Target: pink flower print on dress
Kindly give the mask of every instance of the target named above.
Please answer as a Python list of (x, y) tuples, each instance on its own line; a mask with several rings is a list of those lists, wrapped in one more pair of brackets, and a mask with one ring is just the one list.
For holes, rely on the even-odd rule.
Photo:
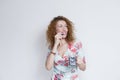
[(75, 75), (73, 75), (71, 80), (75, 80), (78, 76), (76, 73)]
[(76, 53), (77, 49), (73, 47), (72, 49), (71, 47), (71, 51), (74, 53)]
[(65, 60), (65, 62), (64, 66), (68, 66), (69, 64), (69, 60)]
[(72, 50), (72, 53), (76, 53), (77, 49), (72, 45), (74, 44), (69, 44), (68, 48), (69, 48), (71, 52)]
[(69, 65), (69, 61), (67, 56), (65, 56), (62, 58), (66, 61), (65, 62), (64, 66), (68, 66)]
[(59, 64), (63, 64), (63, 60), (58, 60), (57, 64), (58, 63)]
[(54, 66), (57, 66), (58, 64), (58, 62), (57, 64), (54, 60)]
[(82, 43), (81, 42), (78, 42), (78, 44), (77, 42), (75, 46), (79, 49), (82, 48)]
[(73, 44), (71, 43), (70, 44), (69, 42), (68, 47), (70, 50)]
[(67, 56), (63, 56), (63, 59), (66, 60), (67, 60), (68, 57)]
[(54, 78), (54, 80), (62, 80), (60, 79), (64, 76), (61, 74), (56, 74)]
[(55, 74), (54, 80), (58, 80), (56, 75)]

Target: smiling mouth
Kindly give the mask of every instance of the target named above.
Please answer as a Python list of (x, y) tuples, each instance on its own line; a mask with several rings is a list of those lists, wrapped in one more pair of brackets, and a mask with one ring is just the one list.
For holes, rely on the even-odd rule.
[(61, 32), (61, 35), (66, 35), (66, 32)]
[(60, 35), (65, 35), (63, 33)]

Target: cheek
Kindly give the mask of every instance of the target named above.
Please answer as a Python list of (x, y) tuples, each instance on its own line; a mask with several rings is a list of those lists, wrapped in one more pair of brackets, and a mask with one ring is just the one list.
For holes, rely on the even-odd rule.
[(68, 33), (68, 28), (66, 30)]
[(68, 31), (68, 26), (67, 28), (66, 26), (64, 30)]
[(56, 29), (56, 33), (63, 31), (61, 30), (63, 29), (57, 28)]

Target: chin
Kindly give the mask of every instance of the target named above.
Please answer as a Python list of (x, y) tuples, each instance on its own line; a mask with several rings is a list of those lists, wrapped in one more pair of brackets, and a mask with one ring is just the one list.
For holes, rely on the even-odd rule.
[(65, 39), (67, 37), (65, 36), (61, 38)]

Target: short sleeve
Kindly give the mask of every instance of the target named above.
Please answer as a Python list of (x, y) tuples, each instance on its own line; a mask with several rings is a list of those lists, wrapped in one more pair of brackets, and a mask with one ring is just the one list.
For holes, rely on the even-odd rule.
[(86, 63), (85, 57), (85, 53), (83, 49), (82, 44), (81, 42), (77, 42), (75, 45), (75, 46), (77, 49), (77, 53), (78, 57), (82, 58), (83, 62)]
[(51, 50), (48, 46), (47, 53), (46, 57), (48, 57), (51, 51)]

